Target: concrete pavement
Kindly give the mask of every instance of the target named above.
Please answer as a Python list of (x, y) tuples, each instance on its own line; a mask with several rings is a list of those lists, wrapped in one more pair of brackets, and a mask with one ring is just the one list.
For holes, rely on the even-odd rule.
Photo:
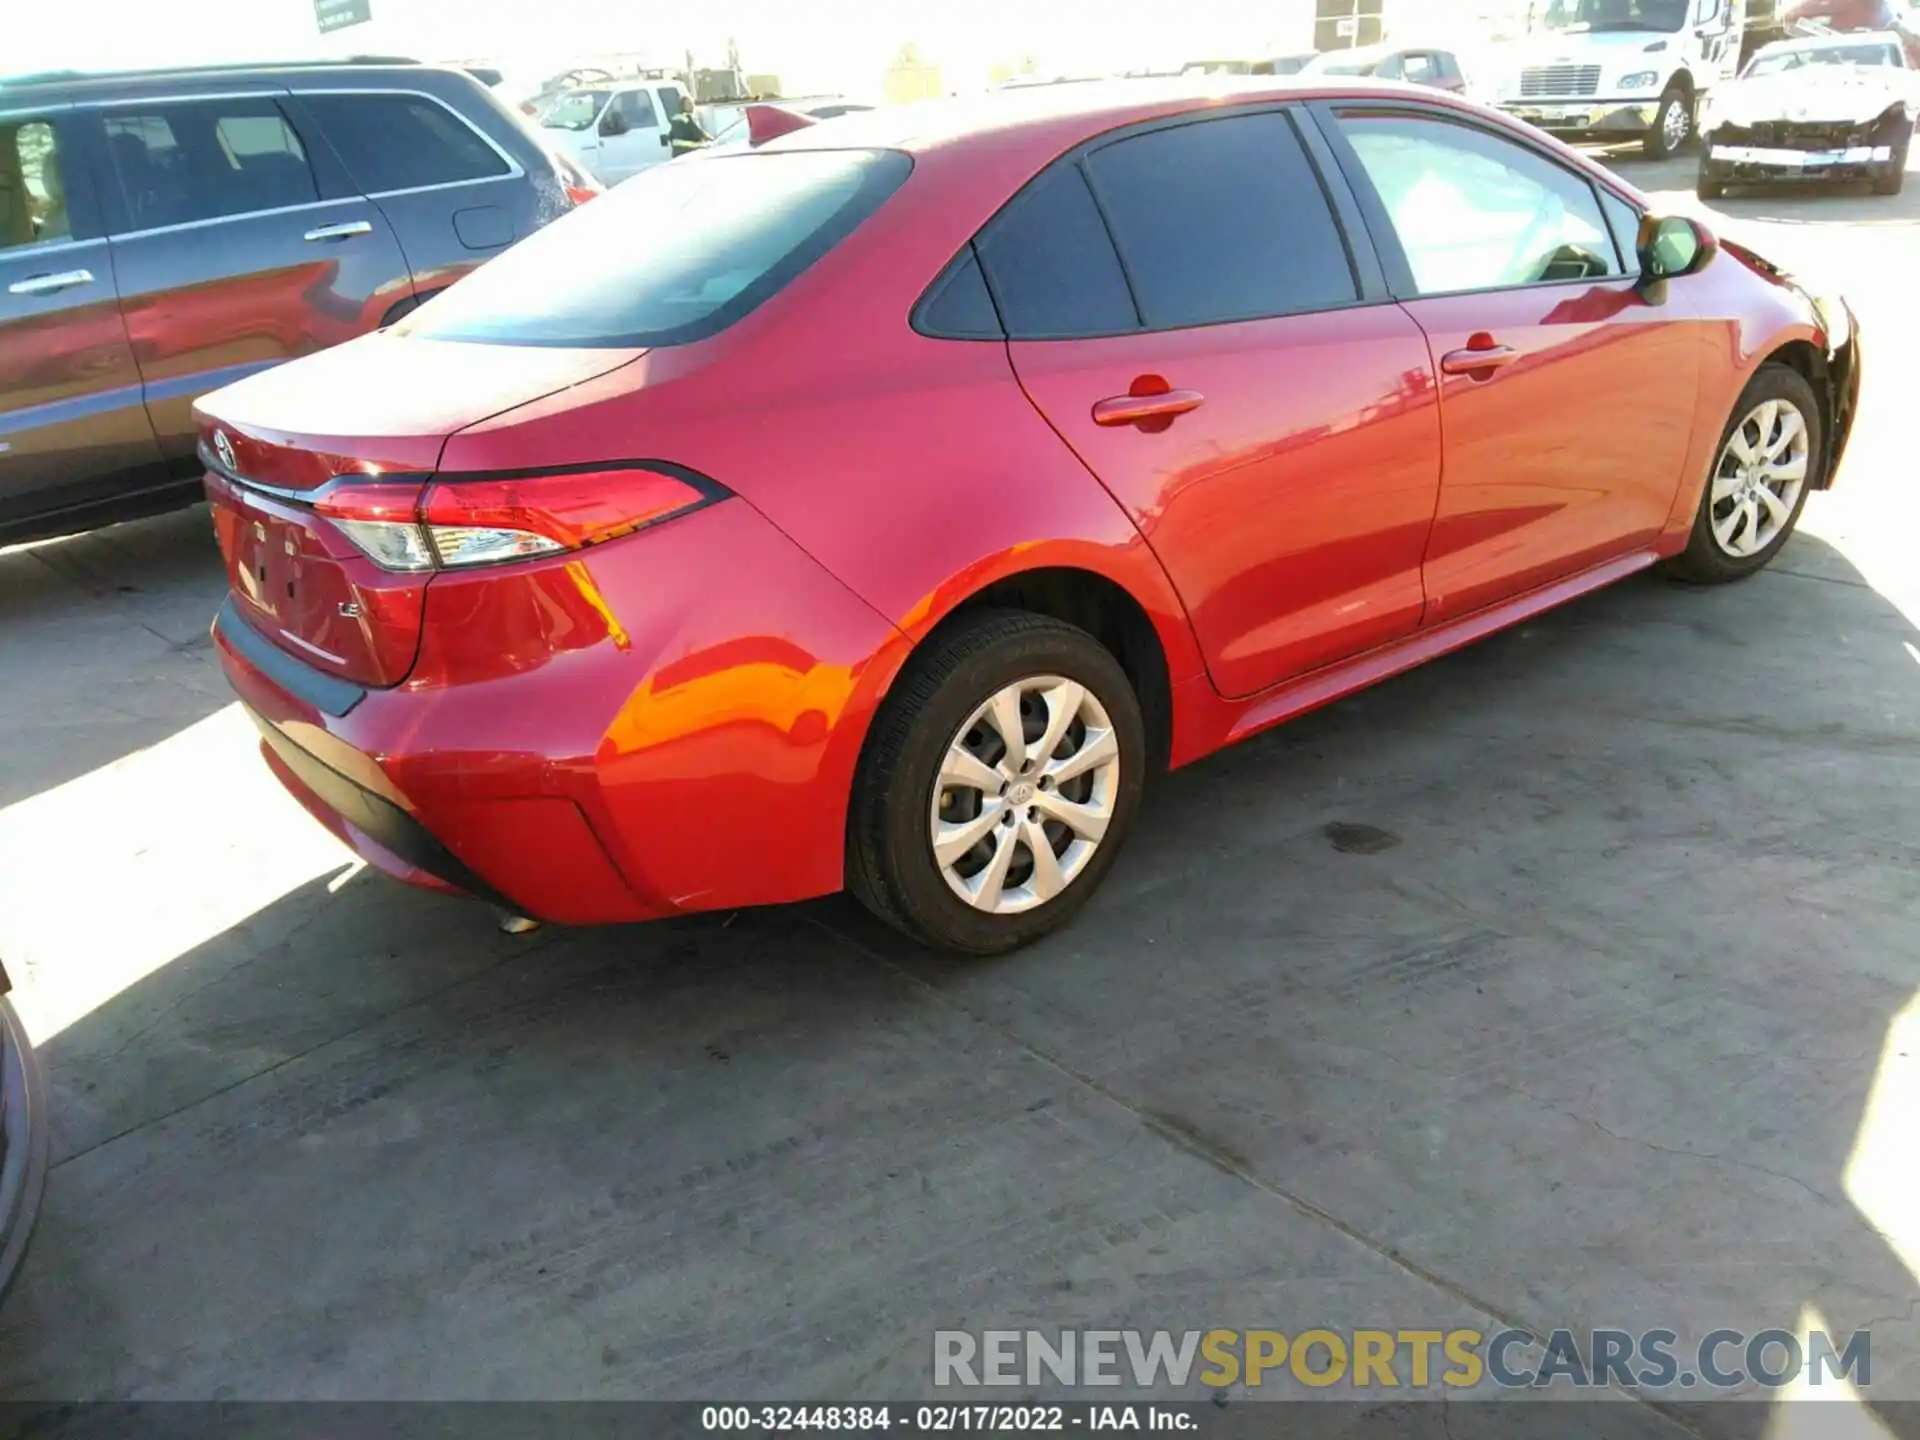
[[(1689, 1342), (1712, 1328), (1873, 1329), (1873, 1398), (1920, 1399), (1920, 1188), (1912, 1184), (1920, 1074), (1920, 581), (1900, 388), (1917, 345), (1909, 278), (1920, 196), (1734, 200), (1717, 207), (1730, 234), (1846, 285), (1864, 315), (1870, 368), (1855, 454), (1773, 570), (1742, 586), (1701, 591), (1633, 580), (1241, 747), (1161, 784), (1105, 893), (1067, 933), (1008, 961), (960, 966), (916, 952), (844, 901), (612, 931), (497, 936), (485, 910), (405, 890), (359, 871), (265, 776), (203, 641), (221, 581), (201, 511), (0, 556), (0, 941), (48, 1060), (60, 1130), (40, 1237), (0, 1323), (0, 1398), (900, 1398), (927, 1394), (932, 1331), (944, 1328), (1671, 1328)], [(1623, 1402), (1555, 1433), (1778, 1435), (1835, 1431), (1755, 1399), (1682, 1412)], [(1665, 205), (1691, 205), (1689, 162), (1621, 168)]]

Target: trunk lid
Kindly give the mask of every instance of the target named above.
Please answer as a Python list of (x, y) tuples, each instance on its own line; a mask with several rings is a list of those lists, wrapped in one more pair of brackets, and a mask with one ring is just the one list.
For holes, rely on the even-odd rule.
[(350, 492), (358, 508), (410, 518), (449, 436), (464, 427), (604, 374), (645, 353), (634, 349), (569, 349), (424, 340), (382, 333), (261, 373), (203, 398), (195, 407), (214, 523), (236, 605), (255, 629), (314, 668), (368, 686), (392, 686), (406, 677), (417, 653), (426, 587), (434, 571), (397, 571), (375, 564), (322, 509)]

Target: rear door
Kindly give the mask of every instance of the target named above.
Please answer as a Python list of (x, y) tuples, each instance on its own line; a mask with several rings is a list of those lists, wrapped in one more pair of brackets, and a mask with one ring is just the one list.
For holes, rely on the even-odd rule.
[(534, 188), (522, 165), (442, 97), (421, 91), (376, 90), (302, 91), (292, 97), (291, 106), (319, 132), (319, 142), (338, 158), (352, 184), (391, 225), (421, 298), (444, 287), (533, 230), (543, 218), (533, 214)]
[(1185, 602), (1216, 687), (1238, 697), (1413, 631), (1423, 610), (1420, 570), (1439, 482), (1440, 436), (1427, 348), (1418, 326), (1387, 298), (1356, 216), (1313, 158), (1318, 142), (1282, 107), (1126, 130), (1062, 159), (1026, 188), (982, 234), (977, 249), (1009, 332), (1012, 362), (1030, 398), (1139, 525)]
[(313, 142), (292, 123), (277, 95), (259, 94), (220, 98), (115, 103), (96, 112), (104, 137), (112, 254), (130, 341), (142, 376), (146, 406), (166, 457), (186, 461), (196, 446), (190, 406), (200, 395), (264, 367), (321, 349), (375, 328), (391, 307), (411, 294), (410, 276), (391, 231), (375, 207), (359, 196), (324, 192), (311, 159)]
[(1647, 545), (1663, 526), (1678, 490), (1694, 428), (1700, 328), (1681, 285), (1650, 298), (1639, 291), (1637, 267), (1618, 251), (1594, 183), (1540, 147), (1451, 110), (1355, 104), (1320, 109), (1370, 222), (1392, 287), (1428, 338), (1441, 384), (1445, 477), (1424, 572), (1431, 623), (1475, 610)]
[(162, 482), (160, 455), (142, 399), (140, 378), (121, 314), (110, 253), (86, 162), (87, 122), (70, 110), (41, 114), (19, 113), (0, 118), (0, 526)]

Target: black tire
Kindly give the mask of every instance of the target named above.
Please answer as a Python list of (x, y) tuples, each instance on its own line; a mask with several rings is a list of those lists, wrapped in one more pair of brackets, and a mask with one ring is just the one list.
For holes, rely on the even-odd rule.
[[(1139, 701), (1123, 668), (1112, 654), (1088, 633), (1054, 618), (1019, 611), (991, 610), (966, 618), (911, 659), (876, 719), (855, 781), (849, 814), (847, 883), (854, 895), (880, 918), (929, 947), (980, 957), (1003, 953), (1031, 942), (1067, 922), (1097, 889), (1116, 858), (1138, 810), (1149, 753)], [(1057, 675), (1086, 687), (1105, 711), (1118, 746), (1119, 764), (1107, 829), (1082, 867), (1057, 896), (1023, 912), (1003, 915), (975, 908), (958, 897), (935, 860), (929, 832), (943, 760), (968, 717), (998, 691), (1025, 678)]]
[(1872, 182), (1873, 194), (1885, 196), (1899, 195), (1903, 189), (1911, 139), (1911, 131), (1906, 131), (1896, 143), (1893, 156), (1882, 171), (1874, 176)]
[[(1692, 98), (1685, 90), (1676, 86), (1668, 89), (1662, 96), (1654, 122), (1643, 138), (1642, 147), (1645, 157), (1652, 160), (1664, 160), (1681, 151), (1693, 136)], [(1668, 113), (1677, 105), (1688, 117), (1686, 130), (1677, 143), (1669, 143), (1667, 137)]]
[[(1783, 364), (1770, 363), (1762, 367), (1742, 392), (1727, 422), (1701, 493), (1687, 549), (1667, 563), (1668, 574), (1692, 583), (1722, 583), (1747, 578), (1767, 565), (1794, 530), (1808, 495), (1823, 483), (1824, 423), (1819, 402), (1811, 386), (1800, 373)], [(1714, 510), (1727, 501), (1715, 502), (1712, 496), (1714, 478), (1718, 476), (1736, 427), (1742, 426), (1757, 407), (1768, 400), (1788, 401), (1799, 411), (1807, 431), (1807, 472), (1787, 519), (1756, 553), (1736, 557), (1723, 548), (1713, 534)]]

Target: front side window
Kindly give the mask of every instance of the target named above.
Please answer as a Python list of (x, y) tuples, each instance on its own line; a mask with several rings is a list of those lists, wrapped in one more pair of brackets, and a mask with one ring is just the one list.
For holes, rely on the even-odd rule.
[(395, 331), (425, 338), (509, 344), (620, 348), (688, 343), (717, 333), (763, 303), (855, 230), (903, 183), (912, 167), (907, 155), (888, 151), (773, 151), (652, 167), (517, 244), (400, 322)]
[(275, 103), (265, 98), (182, 103), (137, 110), (109, 109), (102, 117), (108, 156), (128, 212), (128, 228), (135, 231), (313, 203), (320, 197), (302, 142)]
[(586, 130), (596, 122), (608, 97), (607, 90), (577, 90), (562, 94), (550, 102), (539, 118), (539, 124), (544, 128), (578, 132)]
[(395, 93), (305, 94), (300, 101), (313, 114), (363, 193), (376, 194), (493, 178), (510, 173), (510, 164), (469, 125), (444, 105), (426, 96)]
[(1348, 114), (1338, 121), (1383, 206), (1402, 246), (1418, 292), (1425, 295), (1597, 278), (1623, 273), (1591, 184), (1523, 146), (1468, 125), (1401, 114)]
[(73, 232), (66, 201), (61, 156), (52, 125), (48, 121), (27, 119), (0, 123), (0, 251), (34, 244), (71, 238)]
[(1359, 296), (1344, 244), (1315, 171), (1287, 114), (1272, 111), (1165, 127), (1093, 151), (1087, 165), (1147, 327), (1162, 329), (1286, 315), (1350, 304)]

